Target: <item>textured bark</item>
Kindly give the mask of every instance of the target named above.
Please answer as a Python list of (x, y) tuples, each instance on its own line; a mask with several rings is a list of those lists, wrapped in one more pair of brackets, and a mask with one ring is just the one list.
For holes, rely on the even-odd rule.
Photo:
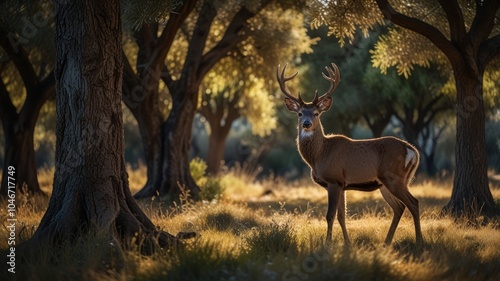
[(48, 208), (38, 228), (33, 237), (34, 241), (62, 242), (62, 240), (85, 234), (107, 237), (111, 240), (130, 241), (136, 233), (143, 236), (146, 246), (156, 244), (167, 247), (177, 240), (174, 236), (157, 230), (135, 202), (130, 192), (125, 168), (121, 100), (123, 58), (121, 48), (122, 39), (119, 0), (89, 1), (55, 1), (56, 43), (56, 107), (57, 113), (56, 140), (56, 166), (53, 191)]
[(483, 77), (482, 73), (473, 72), (473, 68), (468, 67), (463, 70), (455, 69), (455, 78), (457, 82), (457, 116), (456, 125), (457, 141), (455, 149), (456, 164), (456, 168), (451, 199), (444, 209), (455, 215), (465, 215), (470, 217), (474, 217), (480, 214), (493, 215), (498, 213), (498, 208), (495, 203), (488, 185), (487, 164), (485, 138), (485, 116), (482, 93), (482, 83)]

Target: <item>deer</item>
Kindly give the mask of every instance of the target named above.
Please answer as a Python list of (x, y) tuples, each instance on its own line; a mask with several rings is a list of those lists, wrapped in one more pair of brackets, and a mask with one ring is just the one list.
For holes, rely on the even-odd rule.
[(322, 72), (322, 77), (331, 83), (328, 91), (319, 97), (317, 89), (312, 102), (305, 102), (298, 91), (298, 98), (292, 94), (286, 83), (294, 78), (298, 72), (287, 77), (285, 73), (287, 66), (286, 64), (280, 74), (280, 64), (277, 68), (276, 75), (281, 91), (285, 96), (284, 100), (285, 106), (288, 110), (298, 115), (298, 135), (296, 140), (299, 153), (305, 163), (310, 167), (312, 181), (326, 189), (328, 194), (328, 206), (326, 216), (327, 227), (326, 242), (331, 244), (332, 236), (332, 227), (336, 215), (341, 228), (345, 244), (349, 245), (350, 241), (345, 222), (347, 205), (345, 191), (352, 190), (370, 192), (378, 189), (393, 211), (393, 216), (388, 233), (384, 242), (387, 245), (391, 244), (401, 217), (407, 206), (413, 218), (417, 243), (423, 243), (420, 221), (419, 210), (419, 202), (410, 192), (408, 187), (414, 177), (420, 161), (420, 156), (418, 150), (408, 142), (395, 137), (384, 137), (358, 140), (335, 134), (325, 135), (320, 118), (322, 113), (329, 110), (333, 101), (332, 95), (340, 82), (340, 71), (335, 64), (331, 63), (332, 67), (326, 66), (327, 75)]

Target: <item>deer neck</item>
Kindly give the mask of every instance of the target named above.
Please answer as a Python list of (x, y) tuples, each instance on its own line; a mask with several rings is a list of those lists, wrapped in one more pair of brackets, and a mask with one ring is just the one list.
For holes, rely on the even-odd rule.
[(317, 160), (321, 153), (325, 137), (323, 128), (320, 123), (315, 130), (307, 132), (299, 128), (298, 133), (297, 143), (299, 151), (302, 157), (311, 167), (315, 165), (316, 160)]

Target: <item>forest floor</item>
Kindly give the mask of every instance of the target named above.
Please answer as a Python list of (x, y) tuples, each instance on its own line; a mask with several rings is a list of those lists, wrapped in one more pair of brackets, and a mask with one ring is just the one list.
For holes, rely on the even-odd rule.
[[(476, 221), (456, 220), (441, 214), (441, 209), (449, 200), (451, 193), (451, 179), (417, 179), (409, 189), (419, 201), (424, 244), (416, 246), (413, 221), (409, 212), (405, 212), (390, 246), (383, 245), (392, 217), (392, 211), (378, 191), (367, 193), (352, 191), (347, 192), (347, 226), (352, 243), (350, 247), (345, 247), (338, 222), (334, 223), (333, 243), (325, 245), (326, 225), (325, 216), (327, 205), (326, 191), (306, 178), (291, 183), (276, 179), (256, 180), (254, 176), (239, 169), (234, 169), (217, 178), (201, 178), (202, 184), (207, 187), (200, 200), (193, 200), (187, 193), (174, 203), (168, 203), (158, 198), (140, 202), (142, 208), (159, 228), (173, 234), (183, 231), (195, 231), (199, 236), (185, 241), (182, 247), (159, 251), (149, 256), (141, 255), (137, 246), (125, 250), (125, 259), (117, 272), (111, 262), (103, 269), (100, 248), (92, 239), (77, 241), (67, 246), (66, 252), (55, 257), (49, 253), (34, 260), (29, 258), (18, 260), (15, 274), (8, 272), (5, 261), (1, 265), (0, 280), (500, 280), (500, 220), (485, 222), (480, 217)], [(32, 236), (47, 207), (48, 200), (18, 197), (16, 244), (21, 243)], [(9, 253), (7, 216), (6, 211), (1, 214), (0, 239), (0, 253), (4, 258)], [(143, 168), (128, 173), (133, 194), (143, 185), (145, 172)], [(53, 171), (41, 170), (38, 175), (43, 188), (49, 193), (51, 188)], [(500, 203), (500, 183), (492, 181), (491, 190), (496, 201)]]

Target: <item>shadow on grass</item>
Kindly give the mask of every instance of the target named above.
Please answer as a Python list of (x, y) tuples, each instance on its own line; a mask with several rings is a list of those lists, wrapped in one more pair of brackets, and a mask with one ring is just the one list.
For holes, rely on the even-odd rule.
[[(267, 215), (271, 215), (276, 212), (303, 213), (307, 211), (313, 217), (324, 219), (328, 205), (326, 194), (323, 202), (311, 202), (307, 199), (281, 200), (279, 199), (271, 201), (252, 201), (247, 203), (248, 207), (255, 210), (262, 210)], [(380, 198), (367, 198), (351, 202), (347, 201), (347, 209), (348, 217), (361, 217), (367, 215), (376, 215), (385, 214), (392, 217), (392, 210), (384, 199)], [(417, 198), (420, 203), (420, 211), (421, 213), (427, 209), (440, 210), (448, 203), (449, 199), (444, 198), (422, 197), (421, 196)]]
[(208, 227), (220, 231), (225, 231), (230, 230), (234, 232), (245, 229), (250, 229), (259, 226), (260, 224), (255, 218), (249, 217), (239, 217), (232, 213), (226, 210), (220, 210), (220, 211), (212, 213), (207, 214), (205, 218), (205, 222)]

